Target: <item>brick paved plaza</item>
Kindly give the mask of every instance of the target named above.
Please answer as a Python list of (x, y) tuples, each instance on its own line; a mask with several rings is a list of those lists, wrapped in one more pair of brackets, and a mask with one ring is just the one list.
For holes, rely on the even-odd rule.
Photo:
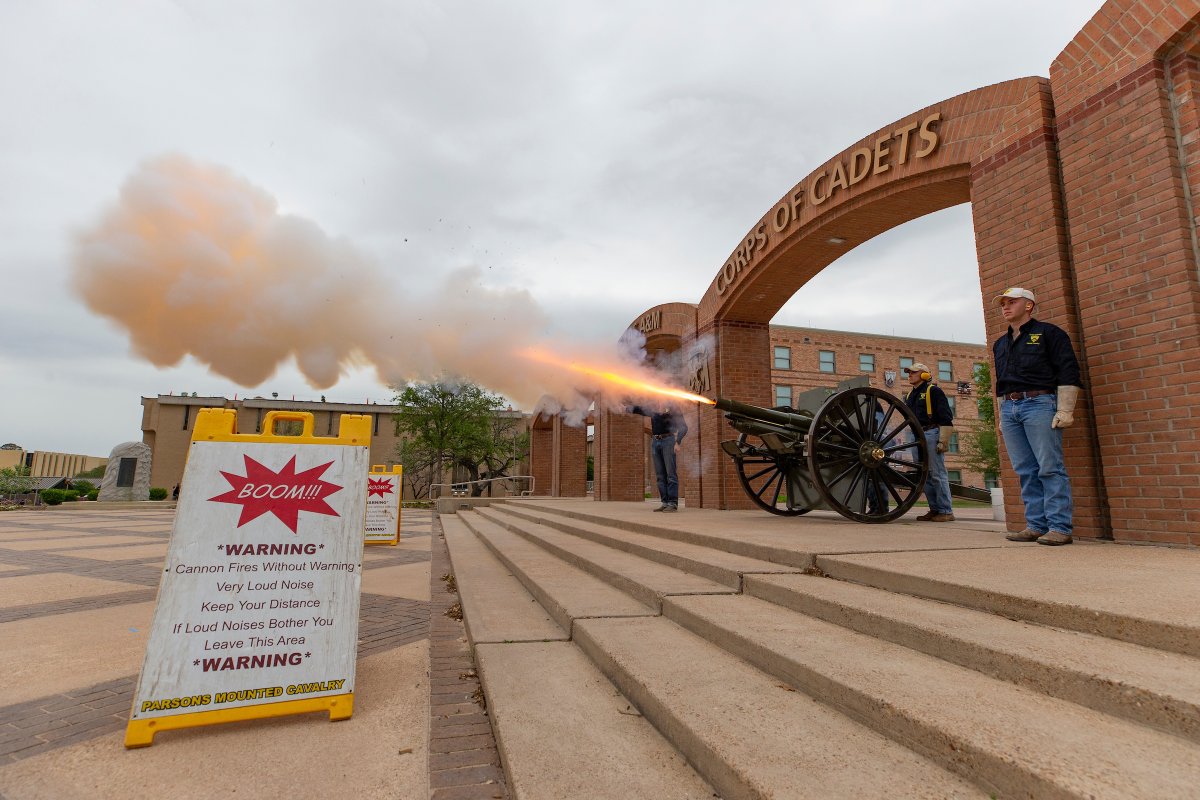
[[(0, 796), (6, 800), (125, 797), (144, 791), (168, 791), (176, 798), (240, 795), (254, 797), (327, 797), (337, 792), (363, 798), (428, 796), (430, 560), (432, 512), (405, 509), (399, 547), (368, 547), (364, 555), (355, 711), (350, 721), (334, 724), (317, 714), (161, 733), (150, 749), (126, 751), (122, 739), (141, 665), (174, 515), (172, 507), (138, 503), (126, 509), (68, 508), (0, 514), (0, 667), (6, 679), (0, 690)], [(439, 779), (446, 785), (468, 780), (449, 773)], [(431, 580), (446, 595), (440, 573)], [(457, 676), (440, 682), (460, 686)], [(455, 759), (440, 758), (443, 768)]]

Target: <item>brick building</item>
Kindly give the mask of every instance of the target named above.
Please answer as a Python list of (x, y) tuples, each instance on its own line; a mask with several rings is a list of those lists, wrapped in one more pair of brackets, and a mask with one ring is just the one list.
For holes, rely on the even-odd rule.
[(934, 372), (934, 378), (947, 395), (955, 415), (955, 434), (946, 457), (947, 467), (952, 481), (979, 487), (995, 485), (998, 475), (986, 476), (964, 464), (960, 455), (960, 439), (976, 429), (979, 417), (973, 380), (975, 365), (989, 361), (988, 349), (982, 345), (784, 326), (770, 325), (772, 405), (793, 405), (798, 394), (809, 389), (832, 386), (845, 379), (867, 375), (871, 386), (887, 390), (903, 399), (910, 386), (902, 369), (916, 362), (927, 363)]

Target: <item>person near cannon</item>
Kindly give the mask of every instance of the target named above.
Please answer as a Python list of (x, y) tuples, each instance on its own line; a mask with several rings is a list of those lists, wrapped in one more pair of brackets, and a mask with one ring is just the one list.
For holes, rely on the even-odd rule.
[(1008, 326), (1006, 332), (993, 345), (997, 395), (1000, 400), (1001, 433), (1013, 467), (1019, 478), (1026, 528), (1006, 535), (1010, 541), (1057, 545), (1071, 544), (1073, 503), (1071, 489), (1063, 457), (1062, 429), (1070, 426), (1081, 387), (1080, 371), (1069, 335), (1055, 325), (1034, 319), (1035, 294), (1026, 288), (1008, 288), (995, 299)]
[(676, 512), (678, 508), (678, 482), (676, 464), (676, 455), (680, 444), (688, 431), (688, 427), (680, 411), (671, 405), (660, 409), (647, 409), (637, 405), (627, 406), (627, 412), (649, 417), (651, 422), (651, 432), (652, 438), (651, 449), (661, 504), (654, 512)]
[(932, 374), (928, 366), (919, 362), (903, 369), (912, 387), (905, 398), (905, 403), (914, 414), (922, 427), (928, 448), (929, 469), (924, 491), (929, 504), (929, 511), (917, 517), (919, 521), (946, 522), (955, 521), (944, 457), (953, 429), (953, 415), (944, 391), (932, 381)]

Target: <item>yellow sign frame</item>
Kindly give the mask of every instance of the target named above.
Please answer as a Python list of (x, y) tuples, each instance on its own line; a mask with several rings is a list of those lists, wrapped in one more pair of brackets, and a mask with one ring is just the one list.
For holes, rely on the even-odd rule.
[(397, 477), (396, 483), (399, 496), (397, 500), (397, 513), (395, 534), (391, 540), (370, 540), (364, 539), (364, 546), (380, 545), (391, 546), (398, 545), (401, 533), (401, 523), (403, 503), (402, 497), (403, 491), (402, 475), (403, 471), (403, 465), (394, 465), (390, 467), (383, 465), (372, 465), (369, 474), (374, 475), (382, 474), (393, 475)]
[[(314, 417), (312, 413), (281, 410), (268, 411), (263, 421), (263, 434), (240, 434), (236, 432), (237, 413), (234, 409), (216, 408), (203, 408), (198, 412), (191, 441), (369, 446), (371, 437), (371, 415), (341, 414), (338, 437), (313, 436)], [(353, 715), (354, 692), (342, 694), (180, 714), (141, 720), (129, 719), (123, 745), (128, 749), (152, 746), (156, 732), (312, 712), (329, 711), (330, 722), (348, 719)], [(274, 434), (277, 421), (300, 421), (303, 430), (299, 436)], [(131, 716), (137, 703), (136, 691)]]

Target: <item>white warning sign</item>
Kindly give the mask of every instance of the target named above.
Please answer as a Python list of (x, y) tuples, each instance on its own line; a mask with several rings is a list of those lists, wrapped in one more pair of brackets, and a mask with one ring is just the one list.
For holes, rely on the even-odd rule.
[[(368, 447), (294, 442), (300, 437), (252, 437), (260, 441), (192, 441), (145, 659), (131, 715), (127, 745), (149, 744), (149, 740), (130, 743), (131, 733), (139, 723), (179, 714), (239, 709), (257, 705), (351, 694), (354, 688)], [(248, 718), (259, 714), (241, 713), (226, 718)]]
[(364, 538), (366, 544), (382, 544), (393, 545), (398, 543), (401, 519), (402, 467), (396, 466), (386, 473), (384, 467), (375, 465), (367, 477), (367, 492), (365, 530)]

